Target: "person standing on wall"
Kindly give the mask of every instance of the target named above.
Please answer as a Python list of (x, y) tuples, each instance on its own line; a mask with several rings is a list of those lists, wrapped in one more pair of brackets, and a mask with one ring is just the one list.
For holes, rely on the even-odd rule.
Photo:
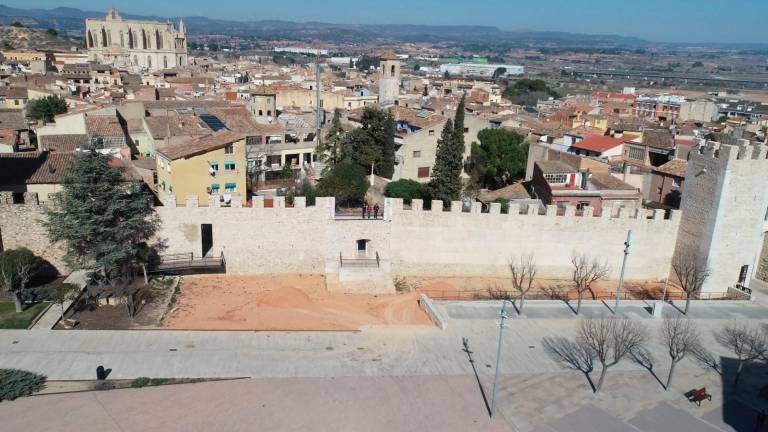
[(367, 207), (368, 219), (371, 219), (372, 213), (372, 208), (369, 203), (369, 205)]
[(367, 202), (363, 202), (361, 209), (362, 214), (361, 215), (362, 219), (365, 219), (366, 217)]
[(380, 210), (378, 203), (377, 202), (374, 206), (374, 219), (378, 219), (378, 214)]

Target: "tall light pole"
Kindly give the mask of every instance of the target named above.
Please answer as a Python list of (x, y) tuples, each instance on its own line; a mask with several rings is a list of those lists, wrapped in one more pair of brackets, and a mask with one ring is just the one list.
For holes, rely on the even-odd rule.
[(509, 318), (506, 312), (507, 303), (513, 303), (509, 300), (504, 300), (499, 313), (500, 317), (500, 326), (498, 342), (495, 372), (490, 413), (491, 418), (494, 416), (495, 412), (498, 380), (500, 368), (503, 337), (503, 331), (505, 323), (505, 320)]
[(628, 230), (626, 243), (625, 241), (624, 246), (624, 254), (620, 276), (619, 283), (616, 294), (616, 298), (614, 310), (614, 315), (618, 314), (619, 305), (620, 301), (621, 291), (623, 287), (626, 265), (629, 253), (630, 253), (630, 246), (631, 240), (632, 230)]

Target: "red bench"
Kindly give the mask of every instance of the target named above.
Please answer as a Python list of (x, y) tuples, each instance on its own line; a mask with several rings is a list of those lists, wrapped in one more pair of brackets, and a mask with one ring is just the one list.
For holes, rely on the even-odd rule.
[(701, 402), (706, 399), (710, 401), (712, 400), (712, 395), (707, 393), (706, 389), (707, 388), (703, 387), (699, 389), (694, 389), (684, 394), (689, 401), (690, 402), (694, 402), (701, 406)]

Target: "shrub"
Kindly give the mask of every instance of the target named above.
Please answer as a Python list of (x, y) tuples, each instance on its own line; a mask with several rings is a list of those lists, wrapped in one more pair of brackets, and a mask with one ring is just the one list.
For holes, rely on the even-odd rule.
[(131, 382), (130, 385), (131, 388), (139, 388), (144, 387), (150, 384), (150, 378), (146, 377), (138, 377)]
[(39, 391), (44, 387), (47, 378), (43, 375), (37, 374), (32, 372), (15, 369), (0, 369), (0, 401), (7, 400), (13, 400), (19, 397), (27, 396)]
[(504, 198), (498, 198), (493, 202), (501, 204), (500, 209), (501, 213), (504, 214), (508, 214), (509, 212), (509, 200)]
[(387, 185), (384, 192), (385, 196), (392, 198), (402, 198), (405, 204), (410, 204), (413, 198), (414, 199), (424, 198), (424, 186), (420, 183), (416, 181), (408, 179), (402, 179), (397, 181), (391, 182)]

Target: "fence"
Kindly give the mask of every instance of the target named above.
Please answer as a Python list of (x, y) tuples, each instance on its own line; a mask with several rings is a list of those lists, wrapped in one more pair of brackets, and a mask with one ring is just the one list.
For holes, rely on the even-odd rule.
[(170, 272), (190, 270), (213, 269), (221, 269), (225, 267), (226, 263), (223, 252), (217, 257), (195, 257), (191, 251), (190, 253), (172, 254), (164, 255), (160, 256), (159, 263), (154, 267), (153, 272)]

